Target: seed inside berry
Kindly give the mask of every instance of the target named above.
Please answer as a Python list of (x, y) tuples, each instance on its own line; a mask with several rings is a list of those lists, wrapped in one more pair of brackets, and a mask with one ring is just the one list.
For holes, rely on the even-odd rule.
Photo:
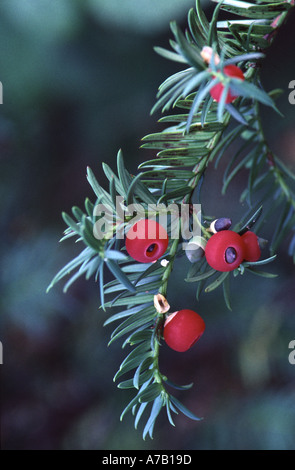
[(237, 257), (237, 253), (234, 247), (228, 247), (225, 252), (225, 259), (228, 264), (232, 264), (236, 259)]
[(156, 248), (156, 244), (154, 243), (152, 244), (148, 247), (146, 251), (147, 255), (148, 255), (152, 254), (155, 250)]
[(224, 230), (228, 230), (231, 226), (232, 222), (231, 219), (227, 218), (220, 218), (215, 221), (214, 227), (217, 233), (218, 232)]

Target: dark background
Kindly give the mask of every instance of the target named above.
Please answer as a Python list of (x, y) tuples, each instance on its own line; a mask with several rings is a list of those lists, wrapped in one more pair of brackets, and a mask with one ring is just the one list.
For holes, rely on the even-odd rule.
[[(83, 206), (86, 197), (94, 198), (86, 179), (86, 166), (90, 166), (100, 182), (105, 185), (100, 163), (105, 160), (114, 170), (117, 151), (122, 148), (129, 172), (136, 172), (137, 165), (149, 156), (148, 152), (139, 149), (142, 136), (160, 130), (157, 121), (160, 115), (150, 116), (158, 86), (166, 77), (182, 68), (156, 55), (152, 48), (157, 45), (167, 47), (170, 38), (169, 21), (175, 19), (185, 28), (187, 11), (195, 1), (148, 0), (142, 1), (122, 0), (2, 0), (0, 6), (0, 79), (3, 83), (4, 103), (0, 108), (1, 226), (1, 339), (4, 351), (4, 363), (1, 367), (2, 384), (1, 407), (2, 449), (86, 449), (122, 450), (126, 449), (175, 450), (204, 449), (295, 449), (295, 366), (288, 363), (289, 342), (295, 339), (294, 267), (287, 253), (287, 240), (280, 249), (278, 259), (268, 269), (279, 274), (276, 280), (247, 276), (232, 279), (232, 313), (226, 309), (220, 290), (204, 295), (198, 305), (195, 298), (196, 285), (183, 283), (188, 266), (186, 260), (179, 262), (170, 286), (169, 299), (175, 310), (182, 307), (184, 298), (188, 307), (197, 310), (206, 321), (206, 333), (196, 347), (181, 355), (162, 345), (161, 368), (174, 382), (195, 384), (192, 389), (176, 396), (204, 420), (198, 424), (181, 415), (175, 417), (176, 428), (171, 427), (164, 413), (158, 419), (153, 440), (142, 441), (141, 428), (135, 432), (131, 414), (121, 422), (118, 417), (130, 398), (128, 391), (118, 390), (112, 380), (125, 354), (119, 341), (107, 347), (112, 327), (102, 327), (107, 315), (100, 310), (98, 288), (94, 281), (79, 280), (64, 296), (61, 283), (46, 295), (45, 290), (56, 272), (79, 251), (72, 241), (58, 243), (65, 227), (60, 215), (62, 211), (70, 212), (72, 205)], [(278, 87), (285, 91), (277, 104), (286, 117), (282, 118), (268, 108), (263, 115), (266, 132), (274, 149), (288, 166), (294, 169), (295, 127), (294, 117), (295, 109), (288, 101), (288, 83), (295, 78), (294, 14), (269, 51), (263, 70), (263, 83), (267, 90)], [(231, 186), (226, 196), (220, 197), (220, 171), (209, 168), (203, 200), (205, 212), (217, 216), (230, 216), (237, 222), (246, 209), (238, 202), (247, 175), (241, 174)], [(264, 239), (270, 237), (275, 220), (270, 219), (262, 235)]]

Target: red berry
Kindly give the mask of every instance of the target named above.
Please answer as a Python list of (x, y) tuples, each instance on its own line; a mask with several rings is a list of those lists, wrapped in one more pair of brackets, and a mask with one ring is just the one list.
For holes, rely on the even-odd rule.
[(225, 272), (234, 270), (241, 264), (244, 259), (245, 247), (241, 236), (235, 232), (230, 230), (226, 230), (218, 232), (211, 236), (206, 245), (205, 252), (206, 259), (209, 265), (215, 270)]
[(176, 312), (170, 315), (165, 322), (163, 335), (165, 341), (169, 347), (176, 351), (181, 352), (187, 351), (189, 349), (197, 342), (204, 332), (205, 328), (205, 323), (201, 316), (192, 310), (185, 309)]
[(261, 250), (258, 242), (258, 238), (256, 234), (254, 232), (248, 231), (241, 236), (245, 247), (245, 251), (244, 258), (247, 261), (254, 262), (258, 261), (261, 255)]
[[(224, 74), (230, 77), (237, 78), (243, 80), (244, 80), (244, 75), (241, 69), (234, 65), (229, 65), (224, 67)], [(210, 93), (213, 99), (218, 102), (220, 101), (224, 87), (223, 83), (219, 83), (217, 84), (211, 88)], [(226, 99), (226, 103), (231, 103), (237, 96), (232, 93), (230, 89), (229, 90)]]
[(168, 235), (164, 227), (154, 220), (142, 219), (134, 224), (129, 230), (126, 235), (126, 241), (125, 243), (128, 254), (134, 259), (143, 263), (150, 263), (160, 258), (165, 252), (168, 246), (169, 238), (168, 240)]

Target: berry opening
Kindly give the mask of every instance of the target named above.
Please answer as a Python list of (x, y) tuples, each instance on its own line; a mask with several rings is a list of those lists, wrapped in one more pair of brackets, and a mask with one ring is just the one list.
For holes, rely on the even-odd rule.
[(158, 246), (156, 243), (151, 244), (149, 247), (148, 247), (146, 251), (146, 255), (149, 257), (151, 257), (157, 252)]
[(223, 230), (214, 234), (213, 234), (207, 242), (205, 249), (205, 254), (208, 264), (214, 269), (221, 272), (232, 271), (238, 267), (243, 262), (245, 251), (243, 240), (239, 234), (230, 230)]
[(167, 232), (160, 224), (153, 220), (145, 219), (141, 219), (132, 226), (126, 235), (125, 245), (127, 253), (134, 259), (140, 262), (149, 263), (157, 260), (164, 254), (168, 246), (169, 240)]
[(228, 247), (225, 252), (225, 260), (228, 264), (232, 264), (237, 258), (237, 252), (234, 247)]

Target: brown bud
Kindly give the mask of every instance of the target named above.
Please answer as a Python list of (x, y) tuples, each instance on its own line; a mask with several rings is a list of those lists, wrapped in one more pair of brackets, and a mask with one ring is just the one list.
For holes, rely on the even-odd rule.
[(169, 311), (170, 307), (170, 306), (167, 300), (163, 295), (158, 293), (154, 297), (154, 305), (157, 312), (163, 314)]

